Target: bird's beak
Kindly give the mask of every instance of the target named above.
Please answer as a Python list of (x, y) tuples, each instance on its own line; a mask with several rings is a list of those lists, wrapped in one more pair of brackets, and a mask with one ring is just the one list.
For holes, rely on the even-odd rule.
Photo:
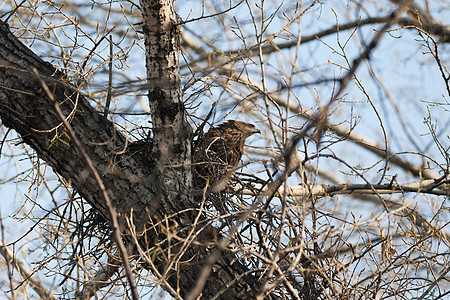
[(252, 134), (257, 134), (255, 133), (261, 134), (261, 132), (257, 127), (253, 132)]

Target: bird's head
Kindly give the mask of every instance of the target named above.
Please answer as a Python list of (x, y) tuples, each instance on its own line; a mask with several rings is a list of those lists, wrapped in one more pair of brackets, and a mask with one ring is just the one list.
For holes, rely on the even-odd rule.
[(250, 123), (239, 121), (233, 120), (231, 120), (227, 122), (227, 126), (230, 128), (232, 128), (237, 129), (241, 131), (245, 138), (247, 138), (256, 133), (261, 133), (259, 129), (257, 127)]

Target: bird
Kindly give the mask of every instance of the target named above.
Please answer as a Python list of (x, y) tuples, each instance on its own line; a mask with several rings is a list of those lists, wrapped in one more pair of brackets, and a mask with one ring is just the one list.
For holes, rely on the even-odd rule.
[(194, 144), (194, 156), (193, 160), (194, 164), (194, 173), (197, 185), (204, 187), (207, 182), (211, 187), (220, 182), (220, 187), (216, 187), (216, 191), (224, 189), (235, 168), (237, 167), (242, 156), (245, 142), (247, 138), (257, 133), (261, 133), (257, 127), (250, 123), (234, 120), (229, 120), (215, 127), (210, 128), (208, 132), (200, 136)]

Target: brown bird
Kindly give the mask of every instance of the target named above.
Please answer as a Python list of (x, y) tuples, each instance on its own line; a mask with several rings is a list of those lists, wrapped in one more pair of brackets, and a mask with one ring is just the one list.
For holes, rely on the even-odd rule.
[[(196, 176), (197, 185), (204, 186), (208, 179), (211, 186), (221, 181), (226, 177), (225, 186), (233, 170), (238, 164), (241, 158), (245, 141), (247, 138), (256, 133), (261, 131), (252, 124), (240, 121), (230, 120), (210, 129), (207, 133), (200, 137), (195, 145), (194, 152), (194, 173)], [(223, 187), (218, 190), (222, 190)]]

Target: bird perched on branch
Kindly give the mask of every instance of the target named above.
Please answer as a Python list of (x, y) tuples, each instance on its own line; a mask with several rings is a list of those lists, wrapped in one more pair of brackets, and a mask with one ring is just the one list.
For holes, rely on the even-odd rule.
[(198, 186), (204, 186), (209, 180), (209, 185), (214, 187), (220, 181), (220, 187), (214, 189), (216, 192), (224, 189), (234, 169), (238, 164), (241, 158), (245, 141), (247, 138), (256, 133), (261, 131), (252, 124), (240, 121), (230, 120), (210, 129), (207, 133), (200, 137), (194, 145), (194, 172)]

